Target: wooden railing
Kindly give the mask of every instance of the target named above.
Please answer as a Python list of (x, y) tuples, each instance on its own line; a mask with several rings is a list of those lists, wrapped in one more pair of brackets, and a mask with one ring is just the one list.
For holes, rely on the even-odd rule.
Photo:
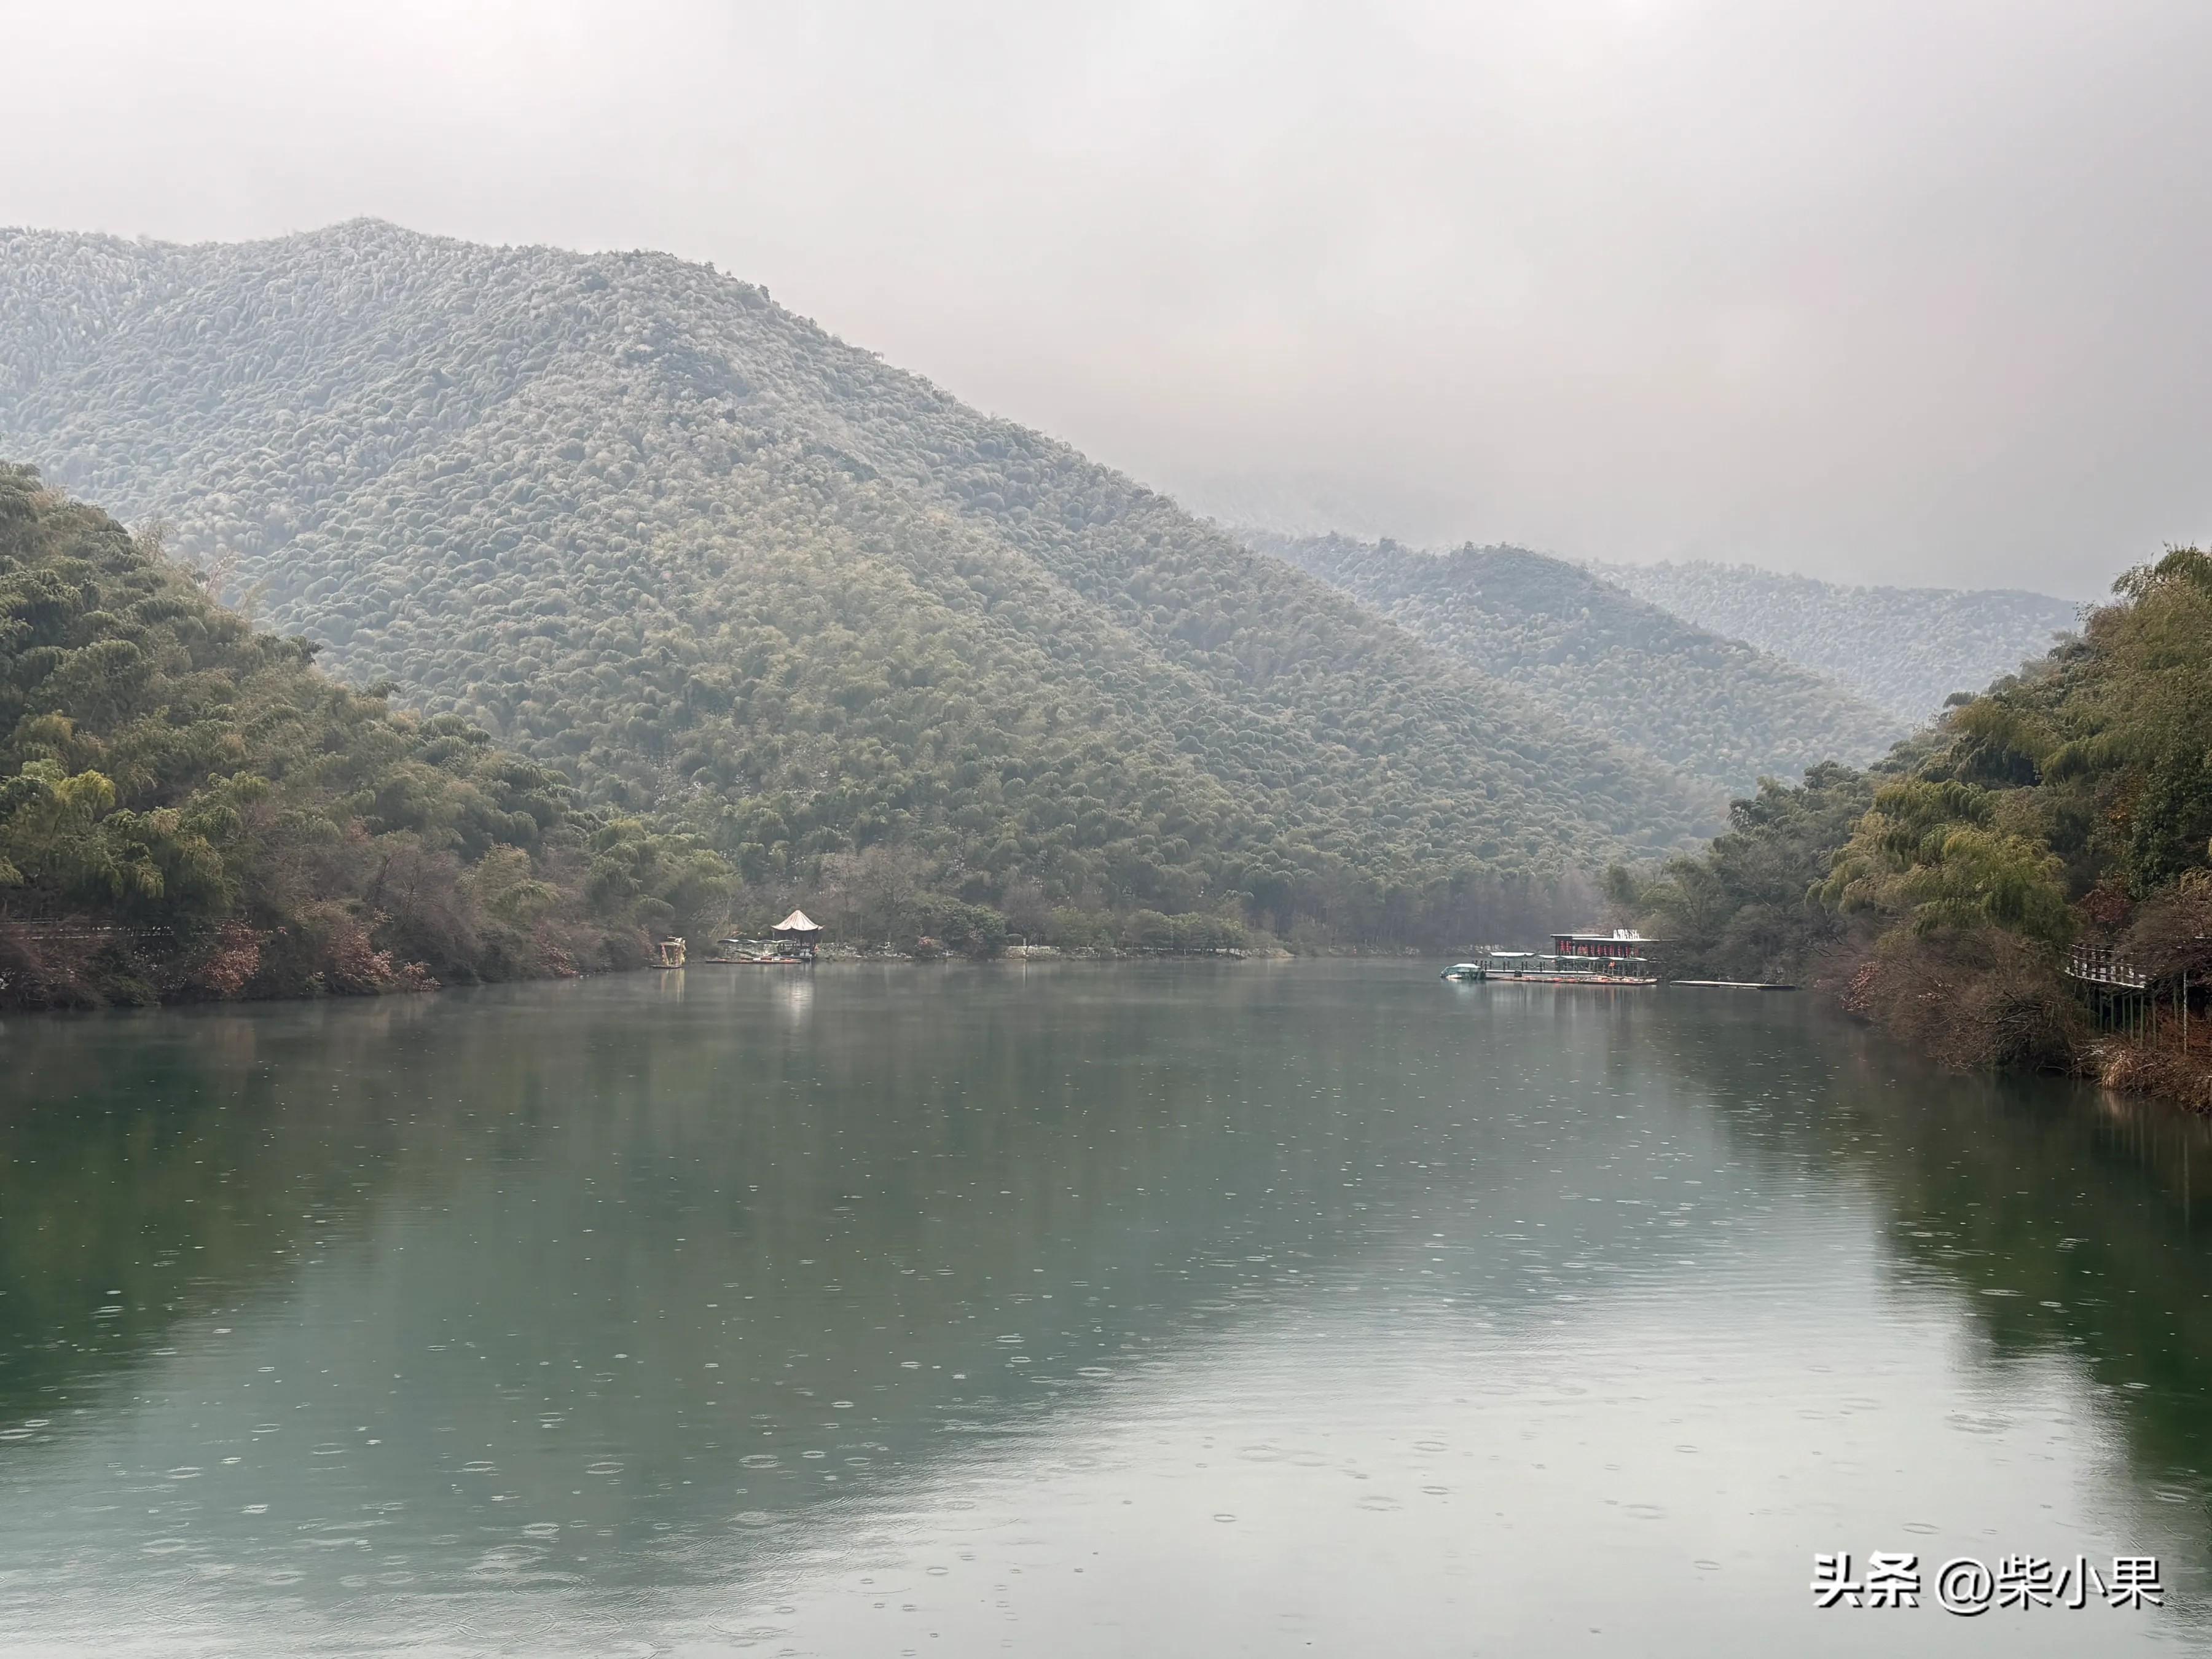
[(2111, 947), (2076, 945), (2070, 949), (2067, 971), (2070, 977), (2090, 983), (2136, 990), (2148, 988), (2150, 976), (2127, 955)]

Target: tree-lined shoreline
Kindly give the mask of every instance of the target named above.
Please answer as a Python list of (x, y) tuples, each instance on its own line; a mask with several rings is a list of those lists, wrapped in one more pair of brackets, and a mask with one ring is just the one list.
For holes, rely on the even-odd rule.
[[(1834, 765), (1815, 768), (1794, 787), (1770, 781), (1733, 808), (1730, 830), (1705, 851), (1643, 873), (1617, 867), (1607, 878), (1613, 907), (1676, 939), (1687, 969), (1722, 978), (1811, 979), (1844, 1007), (1948, 1065), (2065, 1071), (2212, 1111), (2212, 1023), (2204, 1017), (2212, 969), (2212, 554), (2185, 546), (2127, 574), (2075, 636), (1979, 696), (1962, 696), (1927, 730), (1864, 772)], [(2080, 947), (2119, 969), (2116, 982), (2084, 980), (2074, 953)]]

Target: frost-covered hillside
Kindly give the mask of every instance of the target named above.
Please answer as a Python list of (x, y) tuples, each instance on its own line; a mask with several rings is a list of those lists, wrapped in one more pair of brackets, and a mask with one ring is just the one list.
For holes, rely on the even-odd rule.
[(1745, 566), (1693, 562), (1650, 565), (1595, 564), (1589, 568), (1638, 596), (1711, 630), (1741, 640), (1842, 683), (1869, 701), (1914, 724), (1929, 719), (1954, 691), (1978, 691), (2048, 650), (2054, 635), (2074, 629), (2078, 607), (2067, 601), (2019, 590), (1953, 590), (1847, 586)]
[(1581, 731), (1060, 443), (974, 410), (775, 305), (760, 289), (667, 256), (479, 246), (366, 222), (258, 244), (180, 246), (51, 232), (0, 232), (0, 453), (133, 517), (167, 516), (186, 556), (235, 564), (229, 591), (255, 593), (265, 619), (329, 643), (325, 661), (563, 766), (599, 801), (682, 816), (758, 873), (880, 842), (923, 848), (964, 896), (996, 902), (1022, 882), (1049, 896), (1182, 911), (1237, 899), (1279, 921), (1319, 915), (1357, 933), (1448, 915), (1475, 891), (1678, 843), (1714, 822), (1714, 793), (1601, 737)]

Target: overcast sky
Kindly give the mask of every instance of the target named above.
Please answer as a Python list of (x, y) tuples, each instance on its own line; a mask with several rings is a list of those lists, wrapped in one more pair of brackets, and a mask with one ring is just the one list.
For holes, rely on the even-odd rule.
[(264, 236), (364, 214), (477, 240), (665, 248), (768, 284), (777, 299), (981, 406), (1050, 431), (1215, 514), (1442, 540), (1512, 540), (1580, 557), (1729, 557), (1848, 579), (2027, 586), (2080, 598), (2169, 540), (2211, 538), (2212, 5), (2204, 0), (1848, 0), (1375, 3), (100, 3), (0, 0), (15, 64), (0, 110), (0, 222), (194, 240)]

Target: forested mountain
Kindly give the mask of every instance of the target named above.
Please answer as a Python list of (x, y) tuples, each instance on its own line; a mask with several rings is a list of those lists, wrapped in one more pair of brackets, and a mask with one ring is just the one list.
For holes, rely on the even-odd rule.
[(426, 714), (454, 714), (571, 777), (588, 801), (680, 818), (764, 884), (811, 879), (824, 856), (894, 845), (928, 861), (928, 880), (967, 899), (1184, 912), (1240, 908), (1277, 928), (1307, 922), (1346, 938), (1465, 938), (1503, 902), (1621, 852), (1667, 848), (1711, 825), (1718, 801), (1641, 756), (1569, 725), (1062, 445), (975, 410), (773, 304), (763, 290), (664, 255), (483, 247), (362, 222), (263, 244), (180, 246), (66, 234), (0, 231), (0, 446), (131, 517), (171, 519), (173, 543), (357, 682), (388, 681)]
[(1842, 585), (1741, 565), (1691, 562), (1644, 565), (1595, 563), (1590, 569), (1634, 594), (1704, 628), (1749, 644), (1836, 681), (1911, 725), (1928, 720), (1953, 693), (1976, 690), (2047, 652), (2055, 636), (2077, 626), (2077, 606), (2064, 600), (2019, 590), (1959, 590)]
[(1864, 764), (1906, 733), (1906, 723), (1862, 701), (1838, 684), (1685, 621), (1574, 564), (1518, 548), (1495, 546), (1436, 553), (1334, 536), (1295, 538), (1254, 532), (1243, 535), (1249, 544), (1291, 562), (1388, 617), (1432, 646), (1538, 697), (1574, 724), (1606, 733), (1717, 787), (1743, 794), (1764, 777), (1792, 778), (1826, 759)]
[(44, 489), (28, 470), (0, 464), (0, 1005), (35, 1006), (247, 994), (357, 994), (428, 986), (435, 976), (519, 978), (642, 962), (649, 929), (684, 928), (733, 885), (727, 863), (697, 844), (604, 813), (576, 815), (559, 775), (495, 748), (459, 717), (401, 714), (318, 673), (308, 643), (260, 632), (211, 602), (194, 579), (104, 514)]

